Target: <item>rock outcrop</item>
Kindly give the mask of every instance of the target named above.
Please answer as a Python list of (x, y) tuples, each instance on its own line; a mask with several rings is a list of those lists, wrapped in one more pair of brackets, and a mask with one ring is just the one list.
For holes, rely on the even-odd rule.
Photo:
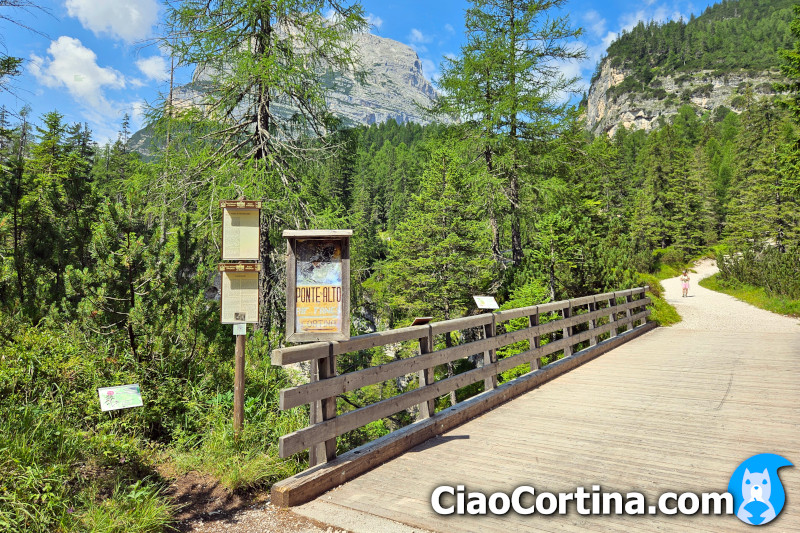
[[(431, 106), (437, 94), (433, 86), (424, 76), (421, 62), (415, 51), (405, 44), (370, 34), (357, 34), (354, 39), (360, 54), (361, 67), (366, 74), (364, 81), (359, 83), (353, 73), (334, 73), (330, 75), (320, 74), (321, 82), (329, 87), (328, 102), (330, 110), (348, 125), (367, 125), (393, 119), (400, 123), (414, 122), (424, 125), (432, 122), (432, 118), (425, 113), (424, 109)], [(175, 89), (174, 103), (179, 107), (198, 105), (202, 100), (204, 90), (211, 82), (211, 77), (205, 69), (200, 67), (195, 70), (192, 83)], [(285, 113), (291, 114), (291, 110), (286, 108)]]
[(633, 72), (624, 69), (612, 67), (607, 59), (602, 64), (600, 74), (594, 81), (589, 91), (586, 112), (586, 126), (592, 133), (613, 135), (621, 125), (629, 129), (643, 129), (647, 131), (657, 126), (659, 118), (670, 119), (682, 105), (689, 104), (695, 107), (699, 113), (714, 111), (718, 107), (724, 106), (736, 112), (741, 112), (745, 99), (744, 95), (749, 86), (755, 97), (774, 96), (773, 83), (782, 79), (778, 70), (754, 74), (739, 70), (721, 76), (710, 71), (702, 71), (654, 77), (649, 84), (648, 90), (620, 91), (620, 87)]

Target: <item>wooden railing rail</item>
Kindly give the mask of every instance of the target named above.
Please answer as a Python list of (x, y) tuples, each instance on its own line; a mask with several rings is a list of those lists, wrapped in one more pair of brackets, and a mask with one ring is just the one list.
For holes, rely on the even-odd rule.
[[(284, 458), (309, 448), (311, 466), (331, 460), (335, 457), (336, 437), (403, 410), (418, 406), (420, 420), (433, 416), (436, 398), (477, 382), (483, 382), (485, 392), (497, 387), (497, 375), (523, 364), (530, 364), (530, 372), (540, 369), (542, 358), (560, 352), (569, 358), (577, 345), (588, 341), (588, 347), (597, 345), (600, 335), (608, 333), (610, 337), (645, 324), (650, 313), (645, 307), (651, 301), (644, 294), (648, 286), (621, 291), (474, 316), (358, 336), (345, 341), (321, 342), (273, 350), (272, 363), (284, 365), (311, 360), (312, 378), (309, 383), (280, 391), (280, 409), (288, 409), (307, 404), (311, 405), (311, 425), (281, 437), (279, 441), (279, 455)], [(419, 355), (336, 376), (336, 356), (347, 353), (404, 341), (418, 341), (420, 346)], [(413, 373), (419, 376), (419, 388), (336, 416), (336, 399), (338, 395)], [(479, 327), (483, 339), (434, 351), (436, 336)], [(434, 367), (475, 355), (479, 356), (477, 368), (434, 382)], [(521, 341), (528, 341), (528, 350), (498, 360), (496, 350)], [(505, 333), (505, 325), (518, 318), (528, 318), (528, 327)], [(549, 342), (542, 344), (542, 337), (552, 336)]]

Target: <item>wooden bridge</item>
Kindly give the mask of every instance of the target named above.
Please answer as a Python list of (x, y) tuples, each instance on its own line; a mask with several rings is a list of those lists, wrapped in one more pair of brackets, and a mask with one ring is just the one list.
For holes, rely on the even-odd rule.
[[(272, 361), (280, 365), (311, 360), (315, 382), (281, 392), (281, 408), (312, 404), (312, 425), (280, 439), (282, 457), (308, 449), (315, 467), (273, 486), (272, 503), (294, 507), (293, 511), (350, 531), (587, 531), (670, 530), (728, 531), (749, 528), (732, 516), (582, 516), (573, 510), (565, 515), (439, 516), (431, 509), (431, 493), (438, 485), (462, 486), (489, 494), (528, 485), (545, 492), (574, 492), (577, 486), (601, 485), (603, 492), (640, 492), (653, 504), (663, 492), (725, 492), (732, 472), (744, 459), (759, 453), (777, 453), (796, 463), (800, 458), (800, 370), (800, 327), (770, 331), (754, 319), (752, 328), (722, 332), (658, 327), (647, 320), (645, 288), (629, 290), (367, 335), (340, 342), (311, 344), (275, 351)], [(378, 419), (417, 405), (419, 421), (336, 458), (335, 437)], [(420, 355), (340, 376), (334, 374), (336, 355), (393, 343), (418, 341)], [(336, 416), (337, 394), (418, 372), (420, 387), (400, 395)], [(800, 472), (791, 467), (780, 470), (788, 504), (773, 526), (781, 531), (800, 530)], [(433, 414), (434, 399), (480, 381), (485, 392)], [(434, 382), (433, 367), (478, 354), (478, 368)], [(480, 340), (447, 348), (441, 335), (477, 327), (482, 333)], [(498, 384), (498, 374), (529, 364), (523, 376)], [(512, 344), (516, 354), (498, 359), (497, 350)], [(725, 322), (724, 310), (715, 320)], [(543, 356), (553, 361), (542, 367)]]

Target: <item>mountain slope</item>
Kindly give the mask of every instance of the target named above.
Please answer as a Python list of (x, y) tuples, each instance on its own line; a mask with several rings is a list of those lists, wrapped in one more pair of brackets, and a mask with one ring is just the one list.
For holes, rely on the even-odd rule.
[(603, 59), (592, 81), (586, 109), (587, 125), (591, 132), (613, 134), (619, 125), (648, 130), (662, 117), (673, 116), (681, 105), (692, 104), (702, 113), (724, 106), (739, 112), (749, 89), (756, 95), (774, 95), (772, 84), (780, 79), (778, 50), (790, 47), (793, 41), (788, 26), (792, 18), (792, 0), (727, 0), (708, 8), (700, 17), (693, 17), (688, 21), (673, 21), (663, 24), (641, 22), (629, 32), (625, 32), (609, 46), (607, 57)]
[[(322, 83), (329, 87), (328, 102), (331, 111), (349, 125), (380, 123), (392, 118), (399, 123), (414, 122), (426, 125), (432, 121), (424, 112), (424, 107), (429, 107), (436, 96), (436, 91), (423, 74), (421, 61), (414, 50), (402, 43), (370, 34), (356, 34), (354, 39), (359, 51), (361, 65), (367, 74), (363, 83), (359, 83), (353, 74), (328, 72), (320, 75)], [(176, 89), (175, 98), (187, 106), (202, 101), (203, 87), (212, 81), (206, 69), (198, 68), (193, 77), (192, 83)]]

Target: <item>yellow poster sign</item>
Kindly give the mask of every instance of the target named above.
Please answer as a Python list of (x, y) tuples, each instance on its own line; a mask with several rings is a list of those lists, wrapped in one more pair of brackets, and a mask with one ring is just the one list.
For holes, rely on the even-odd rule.
[(295, 293), (296, 329), (297, 333), (327, 333), (340, 332), (342, 328), (342, 251), (340, 242), (332, 240), (299, 240), (297, 244), (296, 286)]

